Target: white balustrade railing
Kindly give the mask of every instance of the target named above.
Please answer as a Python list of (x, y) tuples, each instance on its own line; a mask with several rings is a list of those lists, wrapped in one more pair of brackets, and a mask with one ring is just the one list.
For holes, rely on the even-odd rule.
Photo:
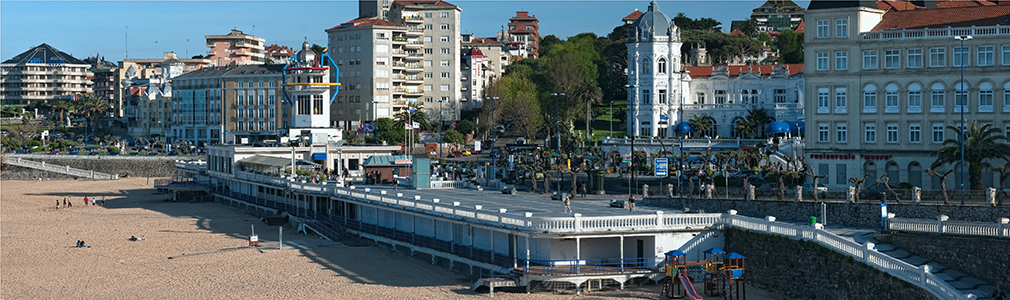
[(92, 170), (88, 170), (73, 168), (69, 166), (46, 164), (45, 162), (41, 162), (26, 160), (19, 158), (15, 158), (3, 157), (5, 162), (12, 165), (30, 168), (65, 174), (84, 178), (95, 179), (107, 179), (111, 180), (118, 179), (118, 174), (110, 174), (95, 172)]
[(921, 219), (893, 218), (889, 219), (887, 227), (891, 230), (910, 232), (919, 232), (961, 235), (993, 237), (1004, 238), (1010, 238), (1010, 219), (1006, 218), (1001, 218), (1000, 222), (994, 223), (971, 222), (955, 221), (948, 221), (946, 216), (942, 216), (935, 220)]
[(467, 181), (431, 181), (431, 189), (461, 189), (467, 187)]

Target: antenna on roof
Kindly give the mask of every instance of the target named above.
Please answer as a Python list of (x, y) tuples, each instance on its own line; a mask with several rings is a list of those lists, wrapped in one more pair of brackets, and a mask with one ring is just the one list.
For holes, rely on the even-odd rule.
[(127, 24), (126, 29), (124, 32), (124, 60), (128, 58), (128, 26)]

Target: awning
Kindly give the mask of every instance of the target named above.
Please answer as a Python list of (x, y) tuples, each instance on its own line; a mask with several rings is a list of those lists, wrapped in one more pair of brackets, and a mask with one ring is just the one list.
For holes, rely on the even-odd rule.
[[(266, 173), (291, 166), (291, 159), (278, 157), (259, 155), (256, 155), (239, 160), (238, 163), (243, 169), (265, 173)], [(307, 167), (312, 168), (322, 166), (313, 162), (302, 160), (296, 160), (296, 163), (299, 168), (303, 168)]]

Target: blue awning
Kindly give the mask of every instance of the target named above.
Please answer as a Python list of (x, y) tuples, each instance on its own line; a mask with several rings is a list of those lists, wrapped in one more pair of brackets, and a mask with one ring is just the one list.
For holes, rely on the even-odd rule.
[(312, 153), (312, 160), (316, 161), (325, 160), (327, 159), (327, 153)]
[(690, 125), (685, 122), (680, 122), (676, 125), (675, 130), (675, 132), (690, 132), (692, 129)]
[(780, 121), (775, 121), (777, 122), (772, 122), (767, 125), (765, 129), (767, 133), (786, 133), (790, 132), (790, 124), (786, 122)]
[(732, 252), (726, 257), (730, 259), (745, 258), (744, 256), (739, 254), (735, 252)]

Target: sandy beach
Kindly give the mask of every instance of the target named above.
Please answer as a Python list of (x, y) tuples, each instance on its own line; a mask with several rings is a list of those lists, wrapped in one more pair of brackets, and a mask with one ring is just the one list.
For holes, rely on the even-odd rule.
[[(157, 194), (144, 178), (130, 178), (114, 181), (0, 181), (0, 299), (270, 299), (284, 298), (305, 299), (329, 298), (344, 299), (433, 299), (488, 298), (488, 293), (471, 291), (468, 277), (375, 245), (352, 247), (322, 239), (315, 235), (297, 234), (293, 228), (285, 227), (283, 233), (285, 244), (301, 245), (283, 250), (247, 247), (252, 224), (263, 244), (277, 246), (278, 227), (268, 226), (256, 217), (218, 203), (166, 203), (167, 194)], [(496, 292), (495, 299), (608, 299), (658, 299), (661, 285), (643, 285), (621, 290), (604, 290), (576, 296), (573, 290), (560, 293), (542, 292), (533, 294)], [(83, 205), (84, 196), (94, 199), (106, 196), (106, 206)], [(748, 288), (748, 299), (775, 299), (756, 289)], [(74, 207), (55, 209), (64, 197), (71, 197)], [(90, 248), (73, 247), (82, 239)], [(144, 241), (129, 241), (130, 236), (141, 237)]]

